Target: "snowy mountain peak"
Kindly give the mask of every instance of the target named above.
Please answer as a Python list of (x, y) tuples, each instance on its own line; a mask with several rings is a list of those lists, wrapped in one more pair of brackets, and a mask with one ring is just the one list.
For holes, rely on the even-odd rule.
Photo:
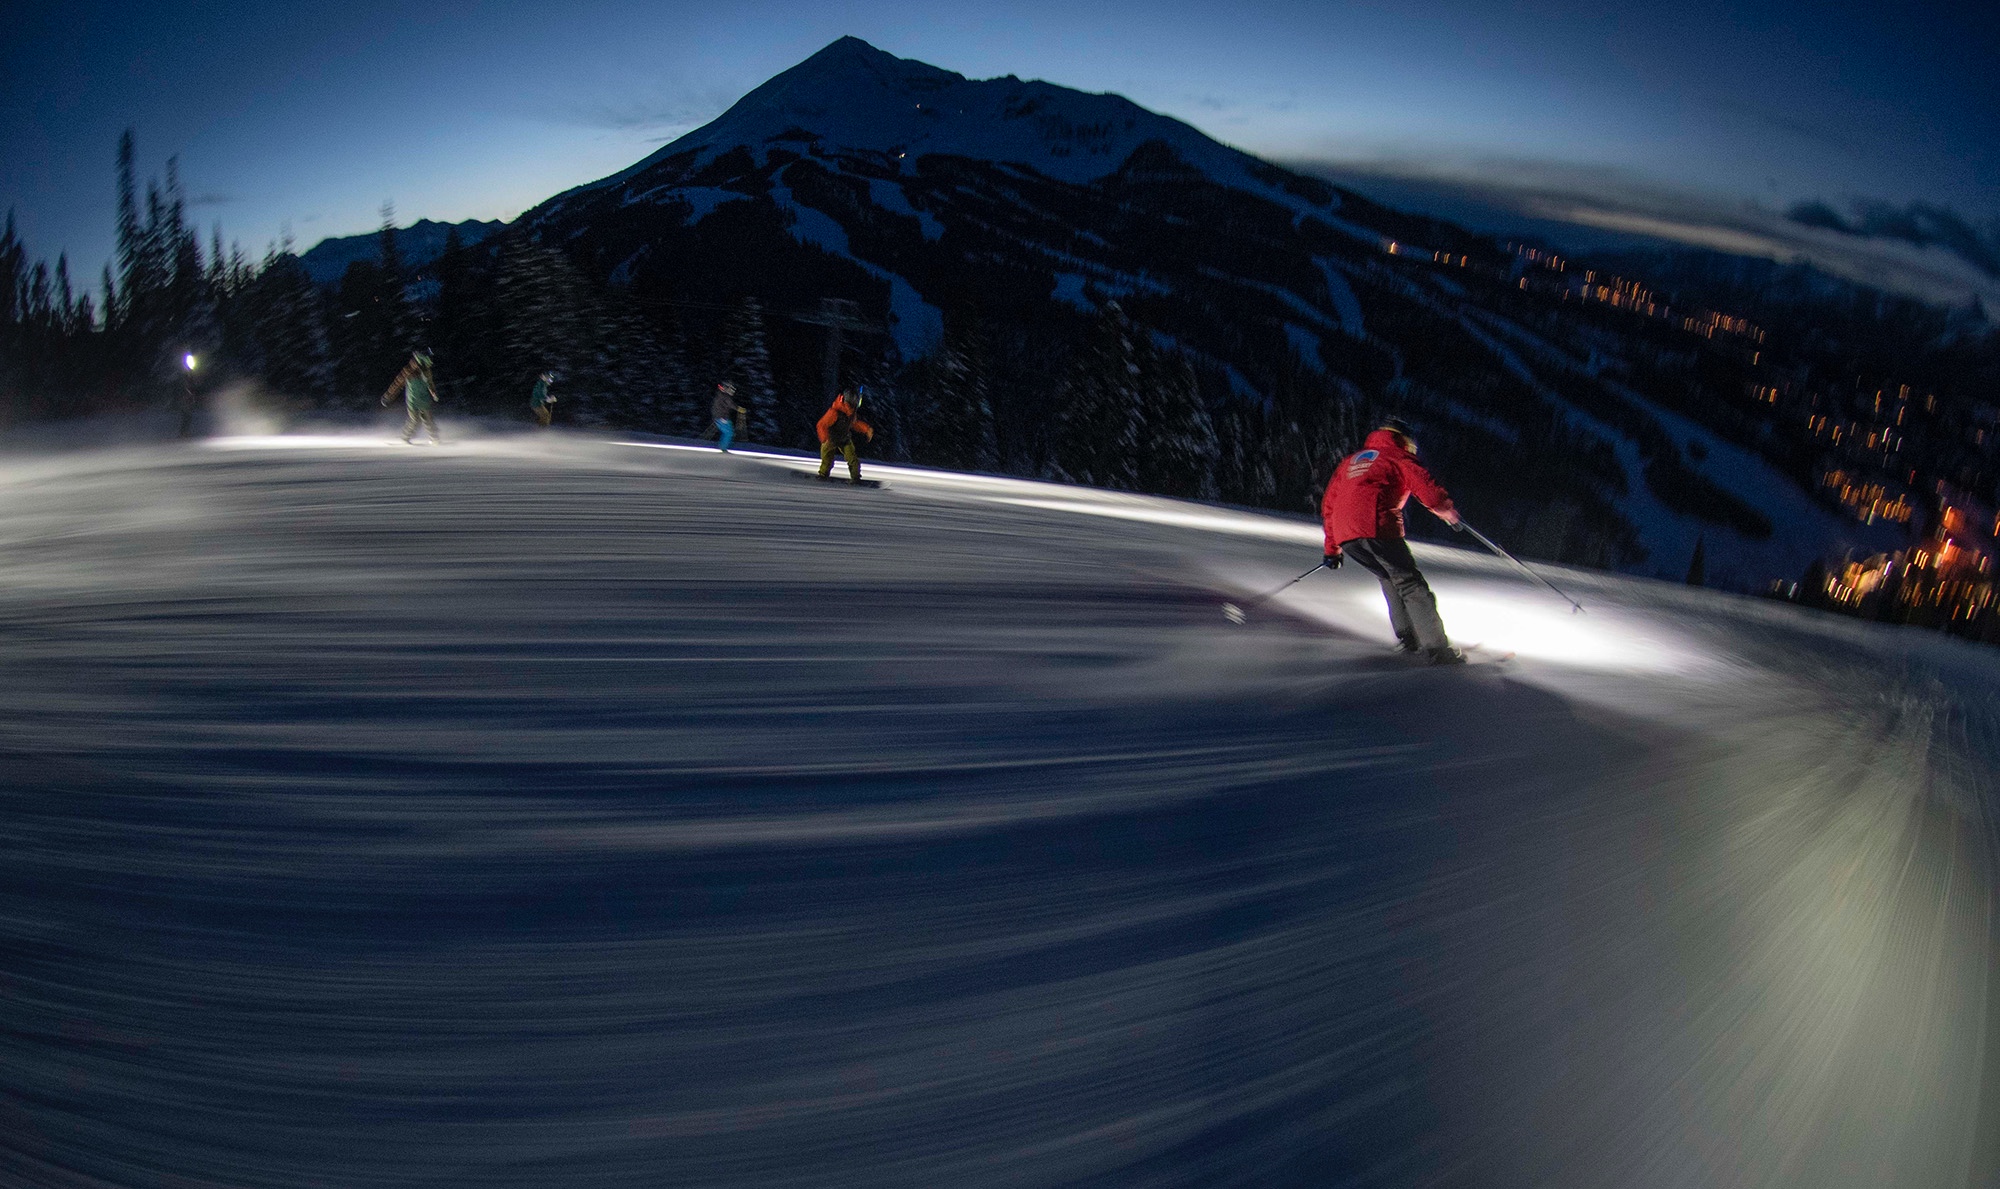
[(748, 93), (715, 121), (678, 139), (629, 169), (595, 184), (600, 187), (632, 179), (657, 163), (695, 153), (706, 159), (740, 147), (762, 159), (771, 146), (812, 147), (816, 152), (869, 154), (913, 169), (918, 158), (933, 153), (1020, 164), (1057, 180), (1086, 184), (1116, 172), (1141, 145), (1160, 141), (1182, 160), (1224, 184), (1264, 192), (1271, 188), (1254, 176), (1255, 161), (1173, 118), (1156, 114), (1116, 94), (1094, 94), (1012, 76), (978, 81), (922, 62), (896, 57), (852, 36), (839, 39)]
[(919, 90), (966, 82), (965, 76), (915, 60), (898, 58), (857, 37), (843, 36), (752, 92), (752, 96), (775, 87), (812, 88), (851, 81), (857, 75), (865, 74), (880, 80), (884, 85)]

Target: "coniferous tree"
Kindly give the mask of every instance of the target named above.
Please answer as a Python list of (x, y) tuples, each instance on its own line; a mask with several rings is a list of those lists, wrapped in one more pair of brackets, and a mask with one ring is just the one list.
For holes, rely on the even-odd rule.
[(383, 286), (380, 266), (373, 260), (357, 260), (348, 265), (334, 293), (328, 314), (335, 356), (336, 406), (346, 408), (367, 409), (401, 364), (400, 358), (390, 367), (384, 350), (393, 340), (386, 327), (386, 312), (379, 306)]
[(109, 262), (102, 267), (100, 279), (103, 306), (102, 313), (105, 328), (109, 331), (119, 305), (119, 293)]
[(412, 317), (404, 295), (405, 280), (393, 222), (393, 209), (385, 204), (376, 259), (352, 262), (342, 276), (331, 313), (338, 405), (367, 410), (415, 348)]
[[(612, 414), (617, 423), (652, 432), (691, 432), (699, 423), (694, 413), (695, 398), (687, 369), (672, 340), (619, 300), (615, 293), (600, 299), (606, 309), (598, 320), (603, 332), (598, 348), (601, 358), (600, 369), (616, 396)], [(702, 400), (701, 416), (704, 421), (708, 405)]]
[(457, 387), (456, 398), (468, 409), (489, 409), (498, 399), (492, 392), (494, 374), (505, 365), (497, 357), (497, 312), (491, 299), (492, 271), (465, 246), (456, 226), (448, 231), (442, 252), (433, 266), (438, 287), (429, 335), (436, 358), (446, 362)]
[(144, 228), (139, 215), (135, 163), (136, 152), (133, 131), (128, 128), (122, 134), (118, 146), (117, 177), (116, 253), (120, 269), (119, 300), (108, 312), (121, 330), (136, 331), (145, 318), (144, 303), (153, 288), (150, 275), (150, 255), (147, 250)]
[(21, 316), (20, 290), (26, 254), (17, 234), (14, 214), (10, 208), (4, 230), (0, 235), (0, 396), (5, 398), (5, 406), (0, 408), (0, 427), (9, 424), (30, 412), (25, 405), (27, 378), (25, 363), (25, 331)]
[(73, 333), (76, 329), (74, 321), (75, 317), (74, 296), (68, 270), (66, 253), (59, 253), (55, 274), (54, 301), (58, 325), (65, 334)]
[[(210, 288), (218, 301), (226, 301), (235, 289), (239, 288), (243, 279), (233, 275), (225, 252), (221, 225), (219, 221), (212, 226), (212, 235), (208, 263)], [(290, 234), (286, 232), (284, 245), (280, 250), (289, 252), (291, 248)]]
[(1359, 446), (1362, 433), (1359, 391), (1342, 379), (1327, 376), (1294, 355), (1286, 371), (1280, 374), (1271, 402), (1270, 431), (1266, 439), (1266, 455), (1270, 463), (1274, 491), (1268, 506), (1289, 510), (1316, 509), (1325, 485), (1341, 458)]
[(603, 423), (613, 412), (588, 311), (588, 294), (581, 276), (558, 251), (522, 236), (510, 240), (501, 251), (495, 290), (499, 324), (501, 365), (490, 384), (489, 399), (508, 411), (524, 405), (536, 374), (552, 370), (563, 376), (563, 400), (570, 405), (566, 415), (587, 423)]
[(1226, 501), (1252, 507), (1273, 507), (1276, 500), (1276, 480), (1271, 464), (1266, 414), (1261, 406), (1249, 406), (1237, 400), (1222, 414), (1217, 427), (1219, 450), (1217, 469), (1218, 495)]
[(209, 285), (197, 237), (185, 219), (185, 199), (178, 173), (178, 158), (169, 158), (166, 168), (165, 221), (160, 231), (161, 251), (167, 263), (165, 330), (168, 341), (163, 344), (166, 374), (178, 385), (180, 360), (190, 353), (207, 359), (220, 339), (214, 290)]
[(1217, 499), (1216, 467), (1219, 454), (1218, 440), (1192, 364), (1183, 354), (1154, 352), (1143, 365), (1153, 396), (1142, 438), (1140, 484), (1147, 492), (1194, 499)]
[(750, 441), (775, 444), (780, 438), (776, 388), (773, 376), (762, 305), (756, 297), (744, 297), (731, 315), (724, 329), (727, 358), (724, 377), (736, 385), (736, 401), (747, 410), (746, 436)]
[(918, 461), (959, 470), (994, 470), (999, 465), (993, 413), (988, 390), (988, 363), (980, 328), (969, 313), (949, 320), (943, 340), (932, 354), (909, 366), (899, 391), (907, 407), (901, 410), (906, 450)]
[(169, 307), (172, 257), (166, 204), (157, 183), (147, 185), (142, 218), (135, 170), (136, 150), (132, 131), (128, 128), (120, 139), (118, 155), (117, 255), (121, 271), (120, 302), (115, 312), (116, 346), (127, 383), (137, 392), (150, 397), (161, 394), (171, 373), (166, 353), (172, 330)]
[(1150, 345), (1140, 341), (1144, 332), (1131, 321), (1116, 302), (1106, 302), (1088, 344), (1076, 355), (1062, 389), (1052, 468), (1055, 477), (1088, 485), (1123, 490), (1136, 490), (1139, 483), (1139, 453), (1145, 426), (1142, 358)]
[(17, 233), (15, 214), (10, 208), (3, 231), (0, 231), (0, 326), (11, 327), (20, 321), (19, 289), (24, 273), (26, 253)]
[(277, 395), (310, 406), (324, 403), (331, 396), (332, 372), (320, 303), (309, 275), (296, 256), (287, 251), (269, 255), (243, 294), (249, 325), (250, 348), (264, 383)]

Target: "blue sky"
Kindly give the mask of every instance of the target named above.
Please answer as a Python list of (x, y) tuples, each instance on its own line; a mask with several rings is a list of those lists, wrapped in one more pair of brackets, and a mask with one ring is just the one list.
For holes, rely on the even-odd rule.
[(1519, 178), (1583, 193), (1673, 192), (1723, 207), (1856, 197), (1943, 202), (1985, 221), (2000, 216), (2000, 92), (1988, 77), (2000, 54), (2000, 17), (1857, 4), (1333, 3), (910, 3), (771, 0), (749, 3), (293, 3), (85, 3), (18, 15), (0, 50), (0, 201), (15, 210), (33, 255), (69, 254), (76, 273), (92, 277), (110, 250), (116, 136), (134, 126), (144, 174), (177, 154), (196, 218), (258, 253), (288, 227), (301, 246), (374, 226), (380, 204), (392, 199), (401, 219), (508, 218), (553, 193), (624, 167), (843, 33), (977, 78), (1013, 73), (1089, 90), (1114, 90), (1262, 155), (1474, 180)]

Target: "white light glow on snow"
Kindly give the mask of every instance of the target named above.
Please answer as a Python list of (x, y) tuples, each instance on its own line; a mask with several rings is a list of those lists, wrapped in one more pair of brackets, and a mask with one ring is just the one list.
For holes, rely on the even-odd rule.
[[(1436, 585), (1440, 615), (1451, 640), (1462, 647), (1476, 645), (1486, 652), (1512, 652), (1523, 658), (1576, 667), (1602, 670), (1689, 673), (1709, 667), (1711, 658), (1660, 626), (1607, 607), (1580, 615), (1545, 592), (1530, 589), (1512, 590), (1484, 584), (1462, 585), (1446, 580)], [(1353, 591), (1348, 598), (1387, 633), (1387, 610), (1378, 586), (1371, 584)]]
[(204, 448), (227, 450), (273, 449), (380, 449), (407, 452), (413, 447), (393, 438), (364, 434), (271, 434), (267, 435), (235, 435), (209, 439), (200, 443)]
[(1323, 534), (1316, 526), (1290, 523), (1275, 519), (1250, 516), (1233, 516), (1226, 513), (1181, 511), (1165, 506), (1045, 499), (1001, 498), (994, 501), (1012, 506), (1069, 512), (1162, 525), (1191, 528), (1323, 546)]

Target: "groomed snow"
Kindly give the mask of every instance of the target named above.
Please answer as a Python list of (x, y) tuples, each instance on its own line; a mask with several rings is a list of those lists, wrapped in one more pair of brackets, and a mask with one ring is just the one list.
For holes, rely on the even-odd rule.
[(1019, 480), (868, 466), (881, 491), (799, 481), (802, 457), (550, 433), (403, 447), (387, 429), (0, 460), (0, 1102), (0, 1180), (21, 1184), (450, 1186), (1597, 1185), (1959, 1186), (1986, 1182), (1991, 1105), (1996, 651), (1657, 582), (1544, 569), (1589, 608), (1580, 616), (1490, 556), (1420, 545), (1449, 628), (1517, 660), (1449, 671), (1391, 658), (1377, 592), (1365, 573), (1317, 573), (1233, 627), (1219, 609), (1288, 580), (1320, 557), (1311, 522)]

